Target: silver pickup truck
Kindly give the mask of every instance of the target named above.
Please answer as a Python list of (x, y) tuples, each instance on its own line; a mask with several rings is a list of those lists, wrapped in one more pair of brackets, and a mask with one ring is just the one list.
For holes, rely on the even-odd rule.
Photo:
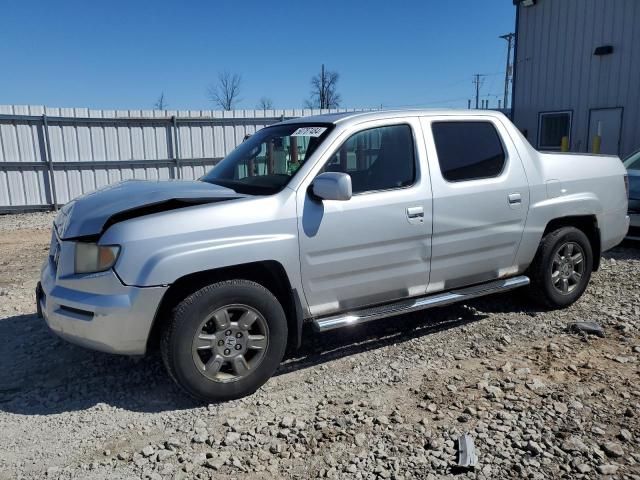
[(389, 317), (526, 286), (534, 299), (551, 308), (567, 307), (582, 295), (603, 251), (618, 245), (628, 230), (626, 172), (618, 157), (536, 152), (503, 114), (487, 111), (383, 111), (316, 116), (286, 121), (259, 130), (198, 181), (126, 181), (83, 196), (63, 206), (54, 223), (50, 249), (37, 290), (37, 307), (54, 333), (77, 344), (112, 353), (142, 355), (157, 341), (169, 374), (186, 392), (203, 401), (234, 399), (254, 392), (275, 372), (287, 349), (299, 347), (304, 324), (308, 322), (321, 332)]

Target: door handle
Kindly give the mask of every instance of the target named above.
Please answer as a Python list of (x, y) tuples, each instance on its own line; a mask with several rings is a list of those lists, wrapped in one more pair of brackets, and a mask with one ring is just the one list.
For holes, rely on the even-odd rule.
[(407, 217), (411, 219), (414, 218), (424, 217), (424, 210), (422, 206), (416, 206), (414, 207), (408, 207), (406, 210)]
[(520, 193), (513, 193), (508, 195), (508, 198), (509, 204), (514, 205), (521, 204), (522, 202), (522, 198)]

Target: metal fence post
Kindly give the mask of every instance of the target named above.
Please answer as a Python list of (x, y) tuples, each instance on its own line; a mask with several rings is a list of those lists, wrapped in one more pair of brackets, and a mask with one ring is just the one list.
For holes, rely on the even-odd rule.
[(175, 115), (171, 117), (174, 133), (174, 158), (176, 169), (177, 179), (181, 179), (180, 157), (179, 148), (179, 140), (177, 122), (176, 116)]
[(52, 160), (50, 143), (47, 118), (46, 114), (43, 114), (42, 117), (44, 137), (46, 162), (48, 167), (49, 182), (52, 196), (52, 200), (54, 212), (58, 210), (58, 206), (55, 181), (53, 166), (53, 160)]

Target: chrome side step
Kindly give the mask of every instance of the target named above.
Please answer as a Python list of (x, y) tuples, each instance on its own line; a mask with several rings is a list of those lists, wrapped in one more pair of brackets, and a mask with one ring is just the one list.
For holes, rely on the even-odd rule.
[(511, 278), (498, 280), (478, 285), (417, 298), (403, 300), (389, 304), (322, 318), (314, 319), (313, 323), (317, 331), (323, 332), (351, 325), (359, 324), (383, 318), (446, 305), (495, 293), (507, 291), (528, 285), (531, 281), (525, 276), (519, 276)]

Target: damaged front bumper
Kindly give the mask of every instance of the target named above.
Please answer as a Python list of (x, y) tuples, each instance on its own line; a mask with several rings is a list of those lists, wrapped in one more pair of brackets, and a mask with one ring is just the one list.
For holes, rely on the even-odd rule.
[(130, 355), (141, 355), (145, 353), (149, 334), (159, 303), (168, 287), (164, 286), (143, 288), (123, 285), (112, 270), (95, 274), (59, 277), (55, 263), (50, 256), (42, 269), (41, 278), (36, 291), (37, 310), (52, 331), (69, 342), (88, 348), (105, 352)]

